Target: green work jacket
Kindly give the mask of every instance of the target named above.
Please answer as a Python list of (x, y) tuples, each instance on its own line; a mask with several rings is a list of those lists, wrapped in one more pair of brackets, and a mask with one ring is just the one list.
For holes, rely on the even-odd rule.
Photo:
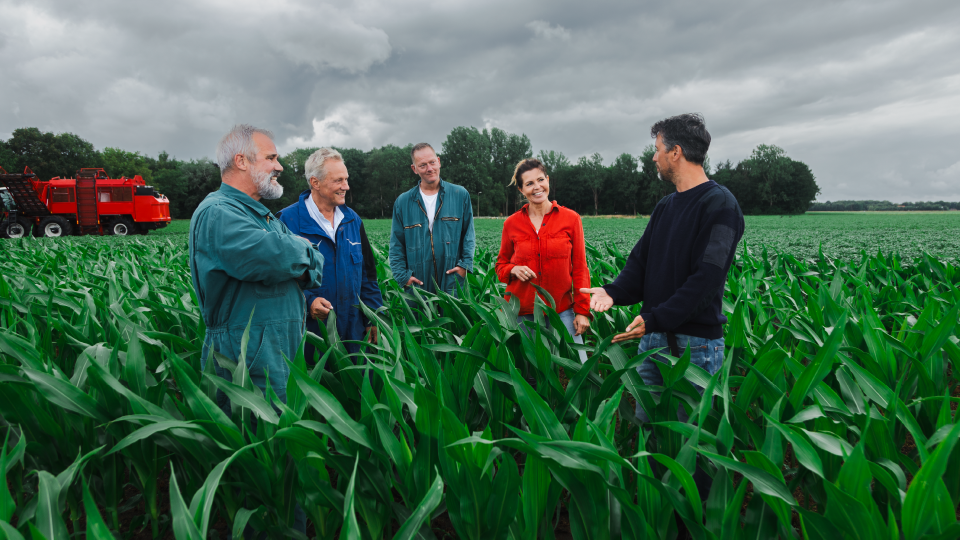
[(436, 293), (435, 283), (445, 292), (455, 294), (458, 285), (463, 286), (463, 279), (456, 273), (446, 274), (446, 271), (458, 266), (472, 273), (475, 247), (475, 236), (470, 195), (465, 188), (441, 180), (432, 232), (429, 227), (424, 203), (420, 193), (419, 184), (398, 197), (394, 205), (389, 254), (391, 270), (395, 280), (402, 286), (413, 276), (422, 281), (424, 290)]
[[(293, 360), (305, 331), (306, 307), (302, 289), (319, 287), (321, 280), (324, 259), (310, 243), (295, 235), (262, 204), (244, 193), (226, 184), (221, 184), (220, 190), (209, 194), (194, 212), (189, 229), (189, 252), (192, 281), (207, 329), (200, 364), (206, 365), (211, 348), (234, 360), (239, 358), (241, 339), (247, 324), (251, 325), (246, 359), (252, 382), (263, 390), (268, 372), (271, 386), (284, 402), (289, 369), (282, 356)], [(222, 371), (215, 363), (216, 372), (229, 380), (229, 372)]]

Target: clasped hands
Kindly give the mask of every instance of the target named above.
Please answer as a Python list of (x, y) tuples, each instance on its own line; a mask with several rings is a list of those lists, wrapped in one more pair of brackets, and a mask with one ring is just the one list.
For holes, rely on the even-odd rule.
[[(599, 312), (605, 312), (612, 307), (614, 303), (613, 298), (601, 287), (593, 288), (581, 288), (579, 292), (590, 295), (590, 309)], [(642, 338), (645, 333), (645, 323), (642, 317), (638, 315), (627, 327), (625, 332), (614, 336), (611, 343), (617, 343), (630, 340)]]

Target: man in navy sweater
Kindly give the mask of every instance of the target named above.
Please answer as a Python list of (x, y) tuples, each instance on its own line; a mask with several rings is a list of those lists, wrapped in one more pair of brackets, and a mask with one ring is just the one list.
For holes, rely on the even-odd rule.
[[(632, 251), (623, 270), (614, 282), (603, 287), (581, 290), (591, 294), (591, 309), (602, 313), (614, 305), (627, 305), (644, 302), (640, 313), (623, 333), (614, 336), (614, 343), (640, 338), (639, 352), (664, 347), (677, 357), (689, 346), (692, 362), (714, 375), (722, 366), (724, 354), (723, 326), (727, 321), (721, 308), (724, 285), (738, 243), (744, 232), (743, 215), (735, 198), (727, 189), (710, 180), (703, 171), (703, 164), (711, 139), (700, 114), (684, 114), (661, 120), (651, 127), (651, 136), (656, 138), (654, 161), (662, 180), (676, 185), (676, 192), (664, 197), (657, 205), (641, 238)], [(646, 385), (662, 386), (663, 380), (655, 362), (664, 360), (650, 357), (637, 369)], [(645, 422), (650, 419), (638, 401), (636, 412), (638, 418)], [(687, 416), (681, 407), (680, 419), (685, 421)]]

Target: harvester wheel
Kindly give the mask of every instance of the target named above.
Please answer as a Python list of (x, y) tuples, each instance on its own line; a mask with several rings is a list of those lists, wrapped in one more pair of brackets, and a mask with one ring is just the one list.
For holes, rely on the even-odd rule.
[(58, 216), (50, 216), (41, 220), (39, 224), (39, 229), (42, 237), (60, 237), (70, 235), (71, 226), (69, 222), (63, 218)]
[(131, 235), (135, 233), (133, 222), (128, 218), (120, 218), (110, 224), (109, 229), (109, 234), (120, 236), (124, 236)]
[(25, 222), (22, 220), (11, 220), (3, 224), (3, 229), (0, 233), (4, 238), (20, 238), (25, 237), (29, 234), (30, 224)]

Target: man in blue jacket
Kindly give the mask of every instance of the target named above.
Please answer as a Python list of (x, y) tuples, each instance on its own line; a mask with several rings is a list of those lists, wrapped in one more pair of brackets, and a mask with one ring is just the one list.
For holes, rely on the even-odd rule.
[[(341, 340), (377, 342), (376, 326), (363, 315), (359, 302), (374, 310), (384, 305), (377, 281), (376, 264), (361, 218), (345, 204), (345, 195), (349, 189), (347, 169), (340, 153), (330, 148), (321, 148), (311, 155), (305, 163), (305, 174), (310, 188), (300, 194), (299, 201), (283, 210), (279, 219), (293, 232), (315, 245), (324, 259), (322, 286), (304, 291), (307, 310), (307, 329), (321, 335), (318, 321), (326, 321), (331, 310), (336, 314), (336, 325)], [(349, 353), (359, 353), (360, 343), (344, 343)], [(314, 362), (314, 347), (307, 345), (305, 352), (308, 362)]]
[(455, 296), (458, 287), (463, 287), (466, 273), (472, 271), (475, 243), (471, 197), (465, 188), (440, 180), (440, 161), (432, 147), (426, 143), (418, 143), (411, 151), (412, 169), (420, 178), (418, 185), (399, 196), (394, 205), (389, 255), (391, 269), (394, 279), (405, 288), (416, 286), (430, 292), (443, 291)]

